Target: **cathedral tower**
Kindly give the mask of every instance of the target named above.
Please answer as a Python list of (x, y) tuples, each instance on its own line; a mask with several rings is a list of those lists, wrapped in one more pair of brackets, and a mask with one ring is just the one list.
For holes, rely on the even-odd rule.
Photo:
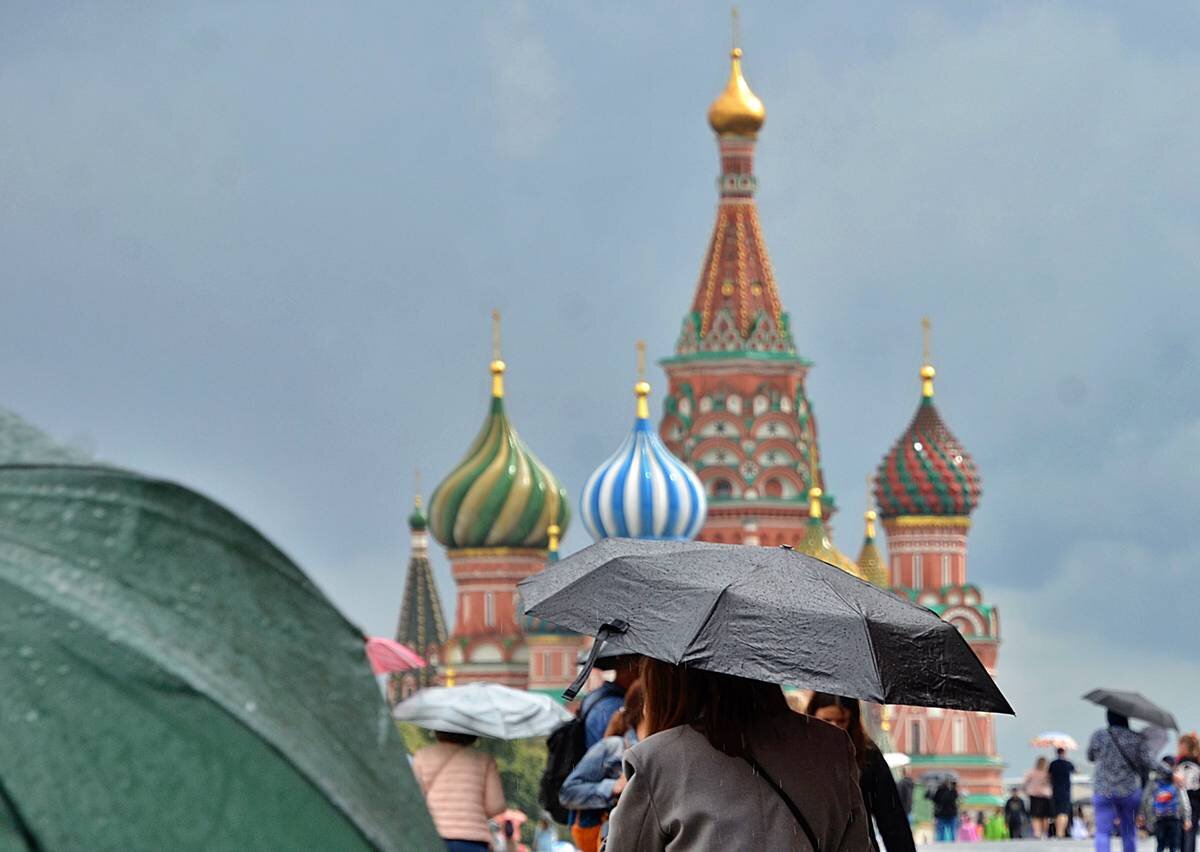
[(457, 592), (457, 614), (454, 628), (442, 658), (441, 681), (459, 683), (475, 680), (489, 680), (520, 689), (528, 686), (530, 661), (518, 604), (516, 582), (546, 567), (552, 536), (566, 529), (569, 512), (565, 490), (518, 436), (505, 411), (504, 375), (507, 367), (500, 357), (499, 316), (493, 313), (492, 391), (488, 416), (463, 460), (450, 472), (430, 497), (429, 527), (435, 538), (447, 548)]
[[(924, 319), (925, 355), (920, 374), (922, 396), (910, 424), (879, 466), (874, 494), (887, 537), (889, 579), (894, 591), (938, 613), (944, 619), (955, 625), (987, 668), (994, 676), (1000, 637), (999, 617), (995, 607), (985, 604), (980, 589), (967, 581), (967, 540), (972, 514), (981, 497), (981, 480), (972, 458), (945, 424), (934, 403), (934, 371), (928, 352), (929, 321)], [(895, 707), (891, 731), (895, 748), (911, 756), (913, 772), (919, 777), (925, 771), (954, 771), (967, 794), (967, 805), (998, 805), (1003, 803), (1002, 760), (997, 754), (994, 721), (990, 714), (921, 708)]]
[[(673, 356), (661, 361), (669, 380), (660, 432), (668, 448), (698, 474), (708, 498), (708, 518), (698, 538), (716, 542), (800, 545), (808, 529), (810, 489), (823, 487), (816, 424), (804, 385), (810, 363), (798, 355), (764, 241), (754, 197), (757, 184), (752, 165), (757, 136), (765, 120), (765, 107), (743, 78), (740, 48), (733, 48), (728, 84), (709, 109), (708, 120), (717, 137), (720, 165), (716, 221), (689, 312), (685, 316)], [(827, 520), (835, 508), (829, 493), (819, 492), (822, 518)]]
[(420, 494), (415, 497), (413, 510), (408, 519), (410, 532), (411, 550), (396, 638), (401, 643), (413, 649), (427, 661), (428, 665), (425, 669), (404, 672), (393, 677), (398, 700), (404, 698), (420, 687), (432, 685), (447, 636), (443, 612), (428, 554), (428, 520), (422, 508)]

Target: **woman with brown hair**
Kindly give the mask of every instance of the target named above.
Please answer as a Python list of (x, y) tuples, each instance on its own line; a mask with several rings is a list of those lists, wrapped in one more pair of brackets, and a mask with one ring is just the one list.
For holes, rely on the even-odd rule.
[(801, 852), (858, 852), (869, 848), (866, 823), (851, 744), (843, 732), (791, 711), (779, 686), (647, 659), (643, 663), (642, 682), (645, 693), (645, 739), (625, 755), (626, 785), (610, 818), (607, 852), (640, 852), (739, 849), (797, 850)]
[(872, 850), (879, 851), (875, 833), (871, 828), (872, 821), (877, 828), (887, 852), (916, 852), (910, 826), (893, 777), (882, 752), (868, 736), (861, 720), (861, 706), (857, 699), (817, 692), (812, 695), (806, 708), (806, 713), (847, 732), (855, 748), (855, 756), (860, 772), (860, 785), (868, 820), (868, 832)]

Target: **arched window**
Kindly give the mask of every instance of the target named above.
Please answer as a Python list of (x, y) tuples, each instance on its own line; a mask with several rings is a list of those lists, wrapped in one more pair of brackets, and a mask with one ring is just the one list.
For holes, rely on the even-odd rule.
[(781, 498), (783, 495), (783, 486), (781, 481), (777, 479), (771, 479), (765, 484), (764, 491), (766, 497), (771, 498)]
[(732, 484), (727, 479), (714, 479), (712, 485), (712, 494), (715, 499), (727, 499), (731, 497), (733, 492)]

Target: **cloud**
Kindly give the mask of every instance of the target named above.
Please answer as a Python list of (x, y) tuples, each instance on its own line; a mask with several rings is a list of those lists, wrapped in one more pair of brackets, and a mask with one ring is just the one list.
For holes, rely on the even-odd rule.
[(565, 89), (562, 69), (552, 54), (545, 36), (531, 15), (526, 4), (517, 0), (498, 10), (485, 22), (483, 36), (491, 67), (493, 96), (490, 104), (496, 128), (496, 143), (502, 155), (515, 159), (535, 158), (557, 135), (564, 110)]

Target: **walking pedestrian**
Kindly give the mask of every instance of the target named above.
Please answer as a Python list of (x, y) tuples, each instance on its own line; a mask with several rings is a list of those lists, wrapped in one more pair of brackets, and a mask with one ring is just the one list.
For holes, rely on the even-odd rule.
[(1053, 814), (1052, 790), (1046, 757), (1038, 756), (1034, 766), (1025, 775), (1023, 781), (1024, 791), (1029, 800), (1029, 808), (1033, 837), (1043, 839), (1047, 837), (1050, 820)]
[(943, 779), (936, 789), (926, 791), (926, 798), (932, 800), (935, 823), (935, 841), (940, 842), (954, 842), (957, 838), (959, 810), (959, 799), (956, 780), (950, 779)]
[(506, 801), (495, 759), (472, 747), (478, 737), (448, 732), (435, 732), (436, 742), (419, 750), (413, 755), (412, 770), (420, 786), (439, 835), (445, 843), (448, 852), (488, 852), (492, 839), (488, 821), (506, 810)]
[(904, 813), (911, 828), (912, 818), (913, 796), (915, 784), (907, 767), (901, 768), (901, 776), (897, 784), (897, 790)]
[(816, 691), (811, 697), (806, 708), (806, 713), (847, 732), (855, 748), (855, 754), (860, 773), (860, 786), (868, 821), (867, 830), (873, 852), (879, 852), (876, 829), (887, 852), (915, 852), (915, 846), (905, 807), (883, 753), (867, 735), (861, 719), (861, 707), (858, 700)]
[(695, 852), (722, 849), (757, 849), (835, 852), (858, 852), (869, 848), (865, 818), (852, 746), (846, 733), (790, 710), (779, 686), (647, 659), (642, 667), (647, 736), (625, 756), (626, 785), (610, 818), (607, 852)]
[(1052, 805), (1057, 837), (1064, 839), (1069, 836), (1069, 829), (1072, 813), (1072, 777), (1076, 768), (1067, 758), (1066, 749), (1060, 747), (1056, 751), (1056, 759), (1050, 763), (1047, 770), (1050, 778), (1052, 795)]
[(1188, 796), (1192, 817), (1192, 826), (1183, 832), (1182, 847), (1183, 852), (1196, 852), (1197, 824), (1200, 820), (1200, 739), (1195, 732), (1181, 735), (1179, 740), (1176, 772), (1182, 788)]
[(1157, 852), (1180, 852), (1182, 838), (1185, 828), (1191, 828), (1191, 815), (1189, 798), (1176, 781), (1174, 757), (1166, 757), (1146, 787), (1142, 799), (1142, 808), (1146, 825), (1157, 840)]
[(639, 740), (637, 730), (643, 719), (644, 693), (640, 681), (636, 681), (626, 692), (623, 705), (612, 717), (605, 737), (590, 748), (560, 788), (560, 803), (570, 810), (602, 811), (605, 817), (615, 804), (625, 785), (625, 779), (622, 773), (625, 752)]
[[(579, 713), (584, 725), (584, 749), (589, 750), (604, 738), (611, 720), (624, 704), (626, 692), (638, 678), (642, 657), (635, 655), (606, 655), (602, 654), (596, 661), (595, 669), (611, 673), (603, 683), (584, 698)], [(608, 811), (608, 805), (600, 808), (571, 810), (567, 821), (574, 845), (583, 852), (599, 852), (604, 820)]]
[(1136, 852), (1137, 834), (1136, 817), (1145, 775), (1152, 769), (1154, 762), (1144, 738), (1130, 729), (1128, 718), (1109, 709), (1107, 713), (1107, 725), (1093, 733), (1088, 746), (1087, 757), (1095, 766), (1093, 777), (1093, 800), (1095, 816), (1095, 852), (1108, 852), (1115, 821), (1119, 820), (1123, 852)]
[(1028, 816), (1024, 800), (1020, 797), (1020, 787), (1011, 787), (1010, 796), (1006, 801), (1004, 807), (1004, 816), (1010, 838), (1017, 839), (1024, 837), (1024, 826)]

